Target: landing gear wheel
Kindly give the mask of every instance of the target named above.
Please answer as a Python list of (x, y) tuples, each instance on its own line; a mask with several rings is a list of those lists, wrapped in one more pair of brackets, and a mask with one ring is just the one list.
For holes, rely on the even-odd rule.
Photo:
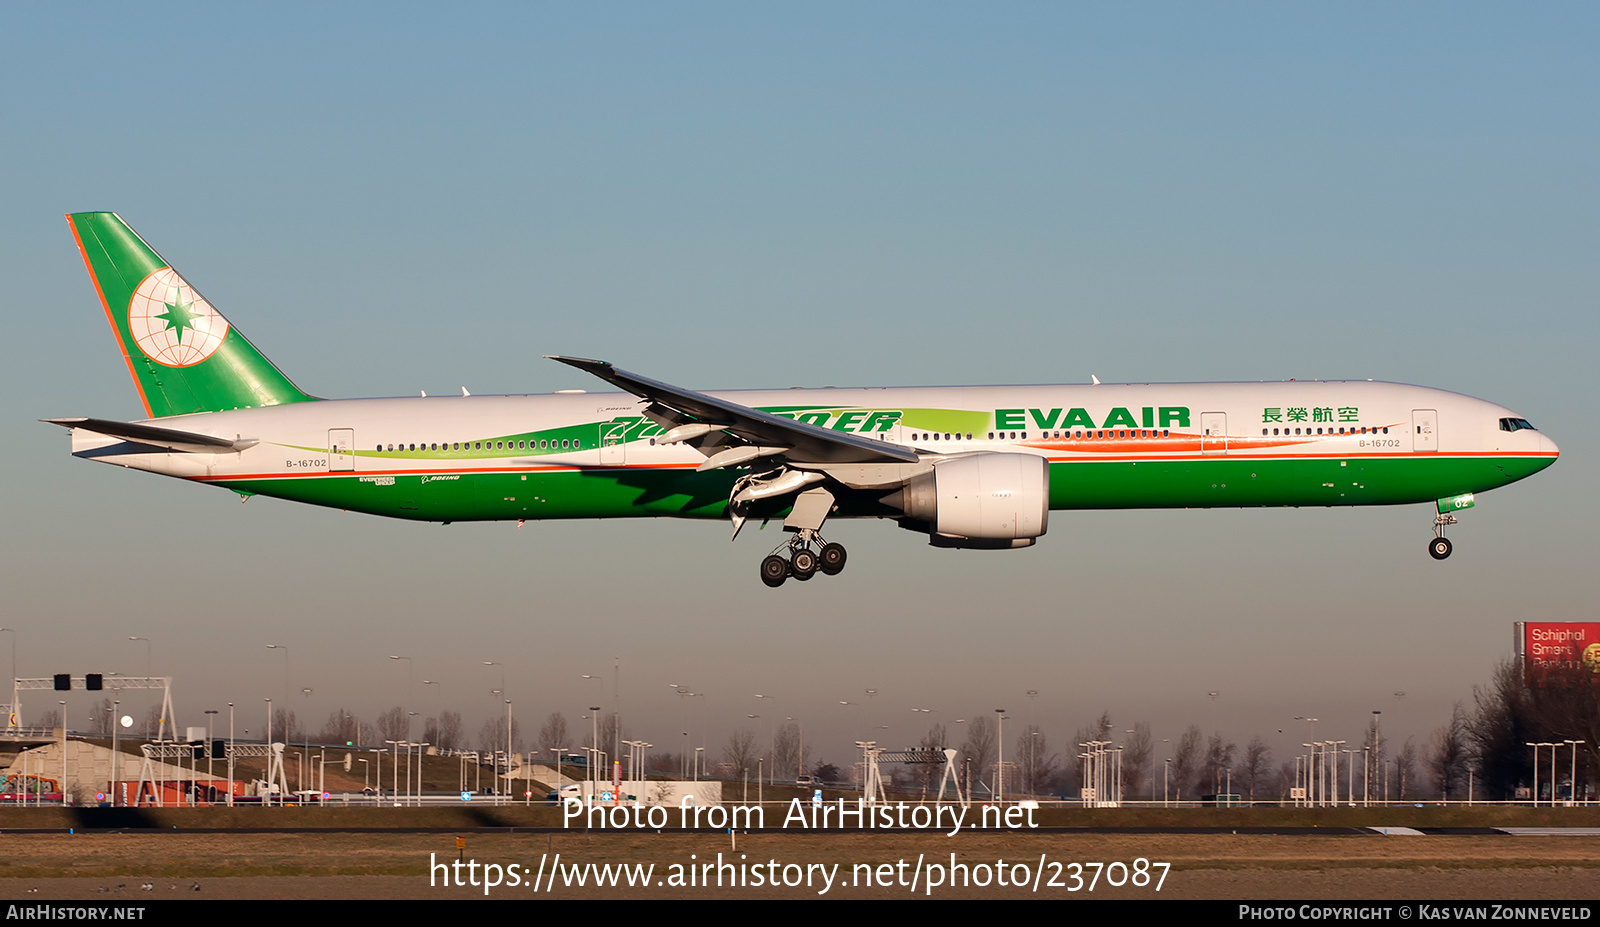
[(1429, 552), (1432, 557), (1437, 560), (1443, 560), (1449, 557), (1452, 552), (1452, 543), (1446, 538), (1441, 536), (1436, 538), (1429, 543)]
[(794, 553), (791, 561), (790, 568), (795, 578), (801, 581), (810, 580), (818, 568), (819, 563), (817, 555), (806, 549), (800, 549)]
[(760, 569), (762, 581), (770, 587), (776, 588), (784, 583), (790, 572), (790, 564), (781, 557), (774, 555), (770, 555), (762, 561)]
[(843, 569), (847, 559), (846, 549), (842, 545), (835, 543), (829, 543), (822, 547), (819, 557), (821, 571), (829, 575), (838, 575)]

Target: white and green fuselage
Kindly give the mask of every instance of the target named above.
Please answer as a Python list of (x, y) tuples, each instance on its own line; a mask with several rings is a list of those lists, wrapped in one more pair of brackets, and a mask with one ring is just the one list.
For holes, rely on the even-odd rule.
[[(1363, 505), (1437, 503), (1441, 521), (1480, 493), (1529, 476), (1556, 460), (1557, 446), (1510, 409), (1451, 392), (1371, 381), (781, 390), (697, 393), (620, 371), (603, 362), (560, 357), (627, 392), (341, 400), (317, 400), (294, 385), (114, 213), (77, 213), (67, 217), (149, 418), (139, 423), (55, 418), (71, 429), (73, 455), (235, 490), (381, 516), (437, 522), (651, 516), (710, 518), (782, 517), (804, 547), (827, 517), (887, 517), (928, 534), (941, 546), (1023, 547), (1044, 534), (1048, 510)], [(764, 579), (782, 582), (781, 563)]]
[[(1531, 475), (1554, 461), (1558, 449), (1535, 429), (1502, 430), (1499, 422), (1519, 416), (1498, 405), (1444, 391), (1376, 381), (740, 391), (712, 394), (736, 403), (901, 445), (932, 459), (983, 451), (1012, 451), (1048, 459), (1050, 509), (1420, 504), (1489, 490)], [(162, 427), (259, 442), (241, 451), (212, 453), (157, 451), (81, 430), (74, 432), (74, 454), (237, 490), (390, 517), (440, 521), (651, 516), (726, 518), (734, 469), (696, 472), (706, 456), (685, 444), (653, 445), (664, 429), (642, 415), (646, 402), (623, 392), (574, 394), (330, 400), (160, 418)], [(837, 516), (895, 514), (871, 500), (843, 494)]]

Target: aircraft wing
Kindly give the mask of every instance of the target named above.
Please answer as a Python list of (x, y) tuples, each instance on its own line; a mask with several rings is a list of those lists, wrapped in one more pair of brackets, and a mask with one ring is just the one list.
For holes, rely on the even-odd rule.
[(746, 443), (707, 451), (710, 455), (701, 470), (741, 464), (759, 457), (781, 456), (792, 461), (820, 464), (871, 463), (918, 463), (916, 451), (896, 444), (803, 423), (715, 397), (619, 370), (606, 361), (549, 355), (547, 358), (581, 369), (652, 403), (653, 418), (663, 411), (674, 413), (663, 417), (687, 426), (709, 425)]
[(186, 453), (222, 453), (242, 451), (259, 443), (258, 439), (226, 438), (137, 423), (127, 423), (89, 418), (61, 418), (40, 420), (72, 429), (79, 429), (124, 440)]

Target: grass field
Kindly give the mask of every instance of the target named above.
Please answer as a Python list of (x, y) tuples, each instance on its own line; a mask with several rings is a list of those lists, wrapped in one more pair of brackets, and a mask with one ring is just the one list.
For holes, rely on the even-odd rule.
[[(969, 830), (957, 835), (881, 831), (717, 833), (526, 830), (559, 824), (553, 808), (483, 807), (467, 809), (181, 809), (82, 811), (6, 809), (0, 817), (9, 864), (0, 888), (10, 898), (97, 899), (177, 898), (483, 898), (483, 864), (500, 867), (489, 898), (596, 897), (979, 897), (1441, 900), (1591, 899), (1600, 884), (1600, 836), (1526, 836), (1461, 831), (1499, 826), (1597, 826), (1597, 809), (1230, 809), (1058, 811), (1040, 815), (1051, 832)], [(647, 885), (595, 887), (589, 866), (653, 866)], [(457, 860), (456, 838), (480, 868), (459, 873), (481, 884), (444, 887), (456, 874), (429, 867)], [(1364, 826), (1452, 829), (1445, 834), (1382, 837), (1355, 830)], [(1170, 866), (1156, 891), (1160, 867), (1146, 869), (1149, 884), (1135, 885), (1129, 868), (1139, 859)], [(569, 885), (573, 865), (589, 884)], [(810, 884), (769, 886), (768, 880), (801, 880)], [(563, 870), (552, 886), (557, 853)]]

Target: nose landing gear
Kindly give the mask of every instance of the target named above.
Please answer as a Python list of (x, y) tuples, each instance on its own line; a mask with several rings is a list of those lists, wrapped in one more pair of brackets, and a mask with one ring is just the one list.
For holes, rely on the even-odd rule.
[(1458, 520), (1454, 514), (1441, 514), (1436, 515), (1434, 527), (1435, 537), (1429, 544), (1429, 553), (1432, 558), (1438, 560), (1445, 560), (1451, 555), (1453, 548), (1452, 544), (1445, 536), (1445, 528), (1450, 525), (1458, 524)]

